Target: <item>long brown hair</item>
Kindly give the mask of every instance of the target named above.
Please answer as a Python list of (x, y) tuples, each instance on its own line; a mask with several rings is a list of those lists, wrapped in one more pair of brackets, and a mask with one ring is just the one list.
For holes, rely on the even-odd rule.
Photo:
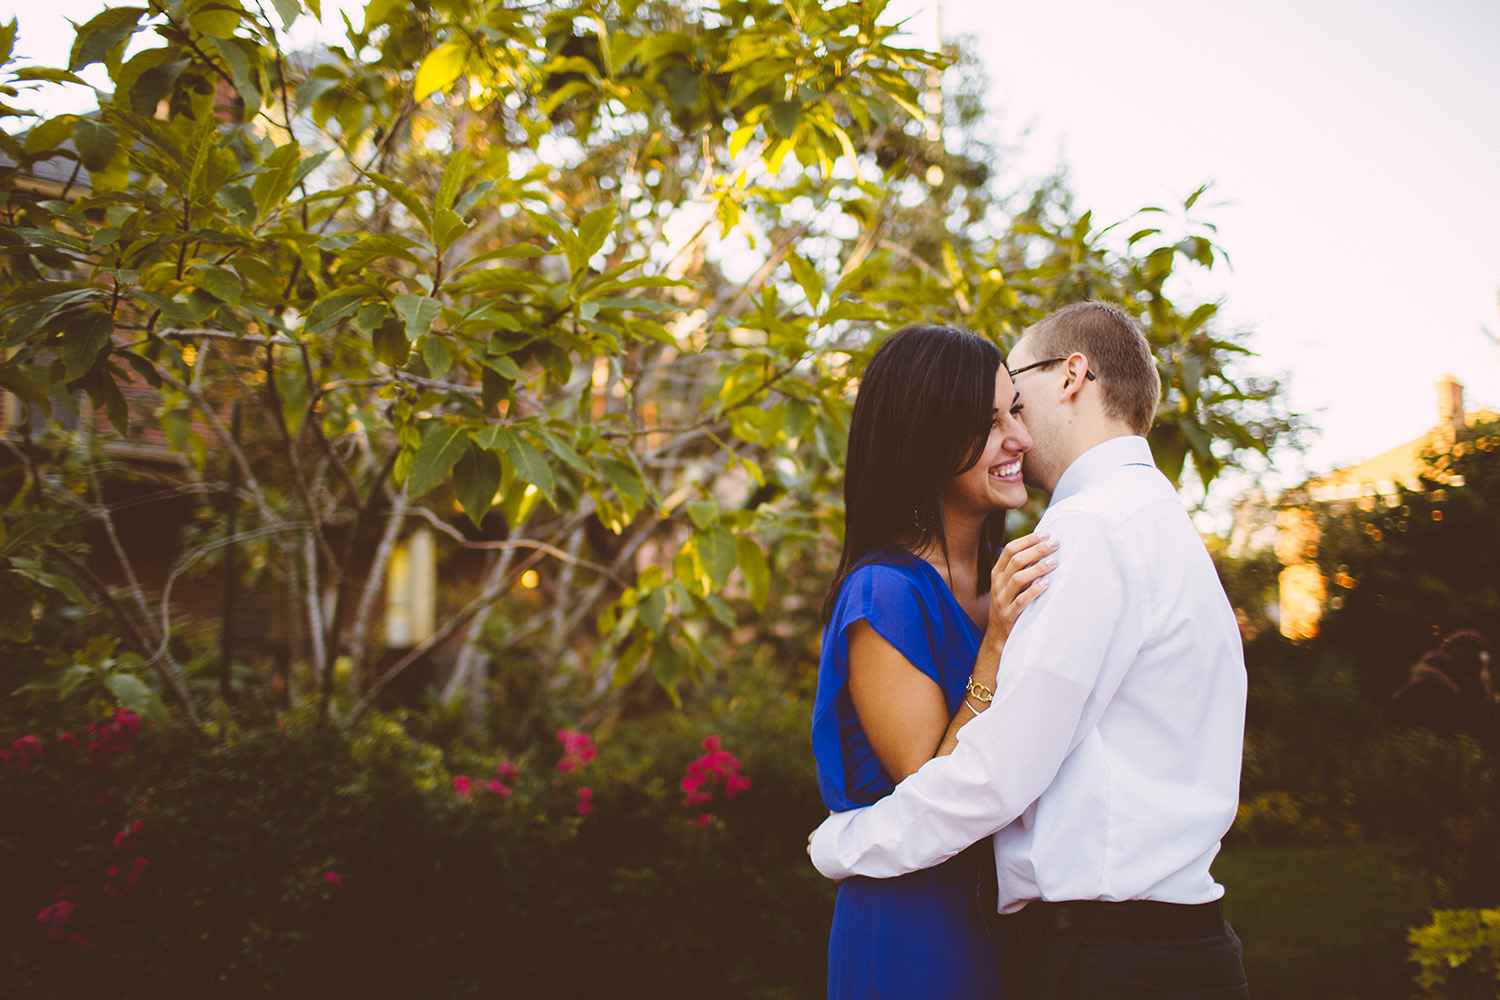
[[(875, 351), (863, 373), (851, 419), (844, 481), (845, 535), (839, 566), (821, 604), (824, 621), (829, 620), (845, 578), (860, 564), (872, 561), (903, 562), (934, 541), (947, 557), (943, 518), (943, 489), (950, 478), (971, 469), (982, 453), (993, 418), (996, 375), (1005, 358), (999, 348), (984, 337), (945, 326), (909, 326), (892, 335)], [(990, 515), (981, 537), (977, 578), (981, 594), (989, 588), (989, 574), (1002, 542), (1005, 511)]]

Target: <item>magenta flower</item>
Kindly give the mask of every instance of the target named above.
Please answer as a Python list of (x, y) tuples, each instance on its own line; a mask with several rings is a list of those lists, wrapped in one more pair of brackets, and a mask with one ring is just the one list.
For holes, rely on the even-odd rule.
[(57, 743), (62, 744), (78, 746), (78, 737), (72, 732), (65, 732), (57, 735)]
[(69, 939), (69, 945), (76, 950), (86, 950), (91, 947), (90, 942), (82, 934), (74, 933)]
[(33, 735), (28, 735), (19, 738), (12, 743), (9, 753), (4, 755), (8, 769), (14, 772), (23, 773), (28, 772), (36, 761), (40, 760), (43, 749), (43, 742), (40, 737)]
[(467, 799), (471, 797), (472, 787), (472, 781), (466, 776), (461, 775), (453, 777), (453, 786), (455, 793)]
[(518, 769), (508, 758), (499, 762), (496, 769), (497, 777), (502, 781), (511, 781), (515, 779), (518, 773)]
[(323, 881), (336, 888), (342, 888), (342, 881), (340, 876), (336, 872), (328, 871), (322, 875)]
[(691, 807), (711, 803), (720, 791), (726, 801), (751, 787), (751, 780), (740, 773), (741, 763), (734, 755), (722, 749), (722, 742), (716, 734), (704, 738), (702, 744), (706, 753), (688, 764), (680, 785), (684, 793), (684, 805)]
[(512, 792), (512, 789), (498, 780), (490, 780), (488, 786), (490, 791), (502, 798), (508, 798)]

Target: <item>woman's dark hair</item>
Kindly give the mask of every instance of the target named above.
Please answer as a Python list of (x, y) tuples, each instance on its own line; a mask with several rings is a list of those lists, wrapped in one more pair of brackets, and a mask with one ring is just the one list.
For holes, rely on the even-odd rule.
[[(852, 415), (845, 468), (845, 538), (838, 568), (822, 602), (823, 619), (829, 620), (845, 578), (858, 566), (869, 561), (903, 561), (935, 540), (946, 558), (942, 494), (949, 479), (970, 469), (982, 454), (993, 419), (995, 379), (1005, 357), (996, 345), (983, 337), (944, 326), (908, 326), (889, 337), (873, 354), (862, 375)], [(1005, 511), (996, 512), (987, 520), (980, 544), (977, 579), (981, 593), (988, 589), (990, 572), (1002, 542)]]

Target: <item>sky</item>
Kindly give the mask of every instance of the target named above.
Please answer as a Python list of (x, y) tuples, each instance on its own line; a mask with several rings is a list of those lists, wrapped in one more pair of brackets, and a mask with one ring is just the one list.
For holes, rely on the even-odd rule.
[(1080, 207), (1111, 223), (1148, 204), (1175, 205), (1204, 182), (1213, 185), (1200, 202), (1233, 266), (1190, 288), (1203, 301), (1220, 300), (1226, 328), (1249, 331), (1255, 374), (1286, 375), (1291, 406), (1319, 427), (1305, 456), (1279, 455), (1271, 482), (1287, 485), (1314, 473), (1360, 461), (1416, 437), (1437, 423), (1436, 381), (1449, 372), (1465, 385), (1467, 407), (1500, 409), (1500, 347), (1481, 331), (1500, 335), (1500, 7), (1494, 0), (1371, 0), (1358, 4), (1344, 0), (1155, 0), (1141, 4), (1087, 0), (894, 0), (919, 39), (930, 41), (937, 7), (944, 36), (972, 35), (990, 78), (989, 103), (1001, 137), (1022, 144), (1017, 169), (1035, 175), (1064, 164)]
[[(1144, 204), (1175, 205), (1203, 183), (1212, 185), (1194, 214), (1214, 224), (1232, 265), (1192, 283), (1183, 299), (1221, 302), (1224, 329), (1244, 331), (1257, 354), (1245, 370), (1286, 379), (1289, 406), (1314, 426), (1305, 455), (1279, 454), (1264, 480), (1273, 489), (1379, 453), (1420, 435), (1437, 422), (1436, 382), (1449, 372), (1465, 384), (1467, 408), (1500, 409), (1500, 348), (1483, 330), (1500, 335), (1500, 8), (1496, 0), (1254, 0), (1159, 0), (1133, 5), (1111, 0), (892, 0), (889, 13), (908, 20), (915, 42), (970, 34), (986, 67), (994, 134), (1010, 152), (999, 167), (1019, 184), (1064, 165), (1079, 209), (1092, 209), (1096, 223), (1121, 221)], [(73, 35), (64, 17), (82, 23), (103, 7), (101, 0), (53, 0), (21, 11), (18, 55), (46, 65), (63, 65)]]

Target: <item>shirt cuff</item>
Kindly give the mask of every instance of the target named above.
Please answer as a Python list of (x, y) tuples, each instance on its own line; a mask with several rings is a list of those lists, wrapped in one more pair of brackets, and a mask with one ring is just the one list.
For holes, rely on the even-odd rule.
[(830, 815), (815, 831), (811, 842), (810, 851), (813, 864), (821, 874), (830, 879), (839, 880), (848, 878), (856, 874), (841, 863), (837, 856), (837, 843), (841, 834), (857, 814), (864, 811), (864, 807)]

